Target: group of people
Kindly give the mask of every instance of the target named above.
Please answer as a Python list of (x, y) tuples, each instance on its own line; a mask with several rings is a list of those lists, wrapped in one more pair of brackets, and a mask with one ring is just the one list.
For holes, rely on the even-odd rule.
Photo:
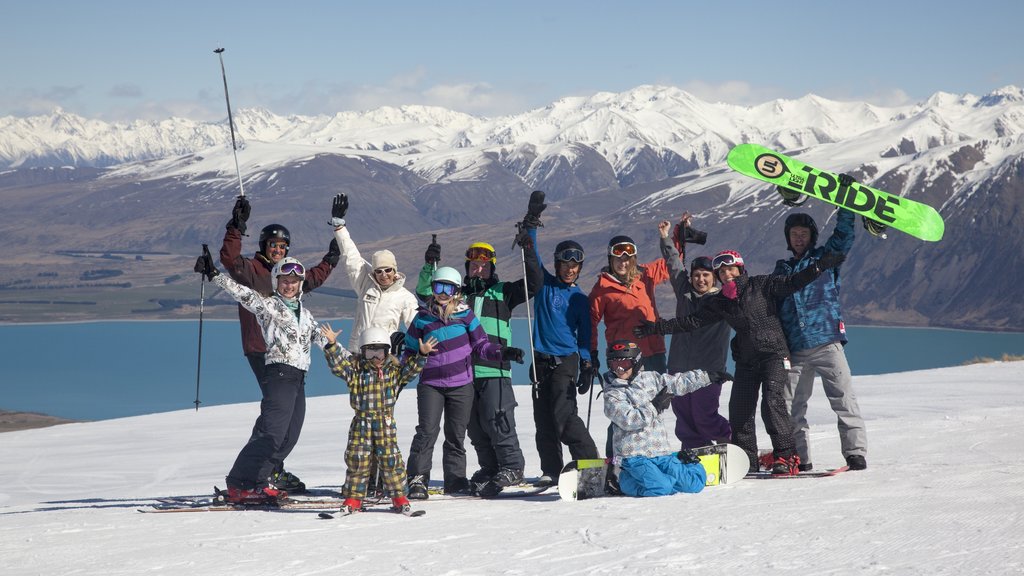
[[(378, 477), (395, 510), (408, 513), (411, 499), (428, 499), (434, 446), (442, 430), (442, 491), (447, 494), (476, 494), (488, 498), (524, 481), (525, 461), (516, 431), (510, 362), (524, 363), (524, 350), (511, 346), (511, 312), (533, 299), (531, 393), (541, 474), (535, 485), (555, 485), (564, 464), (563, 444), (572, 460), (600, 458), (598, 447), (579, 414), (577, 398), (598, 381), (610, 424), (605, 451), (612, 465), (612, 488), (637, 497), (699, 491), (705, 484), (705, 471), (690, 449), (730, 441), (747, 451), (752, 471), (759, 468), (754, 414), (760, 391), (763, 419), (773, 447), (771, 470), (776, 475), (812, 469), (805, 411), (818, 373), (838, 418), (843, 452), (851, 469), (866, 468), (866, 439), (842, 346), (846, 341), (839, 305), (839, 267), (853, 243), (853, 213), (840, 209), (834, 234), (818, 247), (816, 222), (801, 212), (788, 217), (784, 234), (794, 257), (778, 262), (774, 275), (748, 276), (741, 255), (731, 250), (693, 258), (685, 268), (687, 245), (704, 244), (708, 235), (693, 228), (689, 213), (673, 228), (669, 221), (659, 223), (661, 258), (639, 265), (637, 244), (628, 236), (614, 236), (608, 245), (607, 260), (589, 294), (578, 285), (585, 259), (584, 247), (572, 239), (557, 243), (550, 271), (536, 246), (546, 197), (534, 191), (515, 239), (522, 252), (524, 278), (500, 282), (496, 269), (497, 255), (491, 243), (475, 242), (466, 251), (462, 271), (441, 264), (441, 247), (435, 239), (428, 245), (414, 291), (410, 290), (392, 252), (383, 249), (364, 260), (347, 229), (348, 196), (338, 193), (331, 208), (334, 237), (320, 264), (308, 269), (287, 253), (292, 240), (286, 227), (273, 223), (260, 232), (258, 252), (250, 259), (241, 255), (241, 241), (252, 208), (244, 196), (236, 200), (219, 257), (228, 274), (221, 275), (206, 249), (194, 268), (238, 301), (243, 349), (262, 392), (261, 413), (227, 477), (227, 500), (239, 504), (272, 502), (306, 488), (283, 464), (299, 438), (305, 413), (304, 379), (314, 343), (322, 348), (331, 371), (347, 382), (354, 415), (349, 429), (342, 513), (355, 513)], [(346, 347), (329, 324), (318, 324), (302, 302), (301, 295), (319, 287), (340, 264), (359, 301)], [(393, 409), (400, 392), (416, 377), (418, 421), (406, 462), (398, 445)], [(654, 287), (669, 280), (677, 295), (676, 318), (659, 318)], [(730, 347), (737, 366), (727, 420), (719, 414), (719, 401)], [(669, 442), (662, 420), (669, 405), (676, 416), (676, 443)], [(601, 375), (597, 329), (604, 322), (607, 371)], [(477, 472), (467, 476), (466, 433), (480, 463)], [(667, 358), (664, 338), (673, 334)]]

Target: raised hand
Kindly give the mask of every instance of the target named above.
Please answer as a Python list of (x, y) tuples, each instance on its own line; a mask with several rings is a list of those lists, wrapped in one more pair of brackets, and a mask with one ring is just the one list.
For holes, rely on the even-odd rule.
[(232, 211), (232, 219), (228, 222), (227, 227), (238, 229), (241, 234), (245, 234), (247, 227), (247, 221), (251, 212), (251, 207), (247, 197), (241, 196), (237, 199)]
[(339, 193), (334, 197), (332, 205), (332, 218), (344, 219), (349, 205), (347, 195), (343, 193)]
[(203, 275), (208, 281), (211, 281), (220, 274), (213, 262), (212, 256), (209, 251), (208, 247), (205, 243), (203, 246), (203, 254), (198, 257), (194, 266), (194, 271)]
[(437, 337), (431, 336), (425, 341), (418, 339), (419, 347), (420, 354), (426, 356), (433, 352), (436, 348), (438, 344)]
[(322, 323), (319, 327), (321, 333), (325, 338), (328, 342), (329, 345), (334, 345), (337, 341), (337, 336), (341, 334), (343, 330), (334, 331), (329, 323)]
[(671, 224), (668, 220), (663, 220), (658, 224), (658, 228), (661, 238), (668, 238), (670, 233)]
[(438, 264), (441, 259), (441, 246), (436, 240), (436, 234), (432, 236), (432, 240), (426, 249), (424, 258), (427, 264)]

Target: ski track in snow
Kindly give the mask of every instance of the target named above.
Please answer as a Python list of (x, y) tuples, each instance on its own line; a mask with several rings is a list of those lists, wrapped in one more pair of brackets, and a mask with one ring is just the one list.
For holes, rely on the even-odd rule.
[[(0, 439), (0, 552), (6, 574), (187, 574), (194, 576), (233, 574), (420, 574), (462, 576), (480, 574), (756, 574), (769, 572), (828, 574), (1024, 574), (1024, 442), (1024, 361), (865, 377), (855, 377), (855, 387), (868, 427), (868, 470), (815, 479), (744, 481), (691, 495), (641, 499), (607, 498), (568, 503), (553, 494), (497, 501), (436, 499), (412, 504), (428, 513), (420, 519), (375, 512), (323, 521), (314, 510), (141, 514), (134, 511), (160, 497), (206, 494), (222, 477), (251, 426), (258, 404), (244, 404), (6, 433)], [(351, 413), (343, 396), (309, 399), (306, 429), (288, 465), (313, 487), (336, 489), (342, 481), (344, 440)], [(836, 422), (818, 386), (809, 415), (815, 468), (842, 466)], [(527, 387), (516, 387), (521, 399), (516, 420), (530, 476), (539, 473)], [(400, 444), (408, 447), (415, 423), (415, 395), (407, 394), (398, 401)], [(606, 422), (596, 401), (591, 424), (598, 445), (603, 445)], [(760, 446), (769, 446), (759, 418)], [(440, 472), (440, 450), (436, 448), (434, 468)]]

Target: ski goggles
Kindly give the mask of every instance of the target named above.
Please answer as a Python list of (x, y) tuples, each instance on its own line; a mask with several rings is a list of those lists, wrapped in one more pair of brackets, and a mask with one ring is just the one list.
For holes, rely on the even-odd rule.
[(479, 247), (471, 247), (466, 252), (466, 261), (492, 261), (495, 259), (495, 255), (494, 251)]
[(712, 266), (714, 270), (718, 270), (721, 266), (745, 266), (742, 257), (734, 254), (727, 253), (725, 254), (721, 254), (715, 257), (712, 262)]
[(381, 346), (367, 346), (362, 348), (363, 355), (367, 360), (380, 359), (384, 359), (386, 356), (389, 348)]
[(609, 254), (616, 257), (632, 257), (637, 255), (637, 248), (635, 244), (628, 242), (622, 242), (609, 247)]
[(278, 276), (287, 275), (295, 275), (304, 278), (305, 274), (304, 267), (300, 263), (294, 262), (290, 262), (281, 266)]
[(454, 296), (455, 293), (458, 292), (458, 287), (453, 284), (445, 282), (432, 282), (432, 290), (433, 294), (438, 295), (444, 294), (450, 296)]
[(561, 261), (570, 261), (578, 263), (582, 263), (584, 260), (584, 253), (582, 250), (574, 248), (568, 248), (554, 254), (556, 260)]
[(635, 362), (633, 359), (625, 358), (614, 359), (608, 360), (609, 369), (618, 374), (623, 373), (631, 369), (635, 366)]

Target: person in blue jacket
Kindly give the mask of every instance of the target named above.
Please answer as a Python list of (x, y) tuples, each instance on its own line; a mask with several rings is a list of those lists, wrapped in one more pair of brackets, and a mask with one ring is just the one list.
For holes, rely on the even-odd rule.
[[(778, 313), (791, 355), (788, 382), (784, 391), (784, 399), (789, 404), (795, 444), (800, 460), (799, 470), (805, 471), (813, 469), (808, 436), (807, 406), (813, 391), (815, 375), (821, 376), (824, 391), (837, 418), (842, 452), (851, 471), (866, 469), (866, 429), (852, 385), (851, 373), (844, 351), (847, 338), (839, 300), (840, 282), (840, 266), (823, 273), (811, 283), (779, 301)], [(774, 274), (790, 275), (814, 266), (826, 252), (848, 254), (853, 245), (855, 214), (840, 207), (833, 233), (823, 245), (817, 246), (818, 228), (813, 218), (805, 213), (792, 213), (785, 221), (785, 235), (788, 249), (793, 253), (791, 258), (777, 261)], [(847, 186), (853, 181), (847, 177)]]

